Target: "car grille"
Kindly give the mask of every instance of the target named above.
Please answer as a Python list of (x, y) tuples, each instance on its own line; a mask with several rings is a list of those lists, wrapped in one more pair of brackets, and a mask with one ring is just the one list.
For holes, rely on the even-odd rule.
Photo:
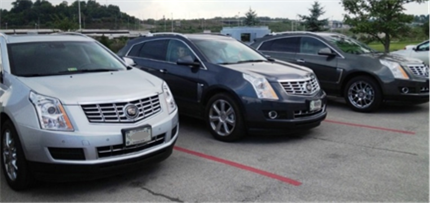
[(320, 88), (320, 87), (316, 77), (311, 77), (311, 78), (303, 80), (289, 81), (284, 81), (280, 82), (287, 94), (300, 95), (308, 95), (313, 94), (321, 89)]
[(100, 158), (116, 156), (135, 152), (147, 149), (160, 144), (164, 143), (165, 137), (165, 133), (152, 137), (154, 138), (150, 141), (145, 143), (129, 146), (127, 146), (127, 147), (122, 144), (109, 146), (97, 147), (98, 157)]
[(306, 110), (302, 110), (294, 111), (294, 117), (297, 118), (312, 116), (320, 113), (325, 110), (325, 106), (324, 104), (320, 110), (312, 111)]
[(408, 65), (409, 69), (416, 75), (424, 77), (429, 77), (429, 67), (424, 65)]
[[(133, 123), (149, 117), (156, 114), (161, 111), (160, 103), (158, 95), (145, 98), (127, 102), (110, 103), (96, 104), (92, 104), (80, 105), (84, 111), (86, 116), (91, 123)], [(124, 108), (130, 105), (135, 105), (138, 109), (138, 114), (134, 118), (127, 115)]]

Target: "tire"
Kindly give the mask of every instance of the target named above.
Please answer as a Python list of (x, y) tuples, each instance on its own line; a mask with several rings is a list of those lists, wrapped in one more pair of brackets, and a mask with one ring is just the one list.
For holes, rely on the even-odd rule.
[(210, 98), (206, 107), (205, 114), (206, 122), (209, 129), (214, 138), (221, 141), (230, 142), (236, 141), (243, 138), (245, 135), (244, 124), (243, 117), (236, 102), (228, 95), (224, 93), (219, 93)]
[(362, 112), (370, 112), (374, 111), (378, 109), (382, 102), (382, 92), (377, 82), (373, 79), (367, 76), (359, 76), (349, 80), (345, 88), (344, 93), (344, 97), (346, 102), (349, 106), (351, 108), (355, 111)]
[(1, 165), (4, 175), (9, 186), (14, 190), (18, 191), (26, 189), (30, 187), (34, 181), (30, 173), (24, 153), (16, 130), (13, 124), (8, 120), (2, 125), (1, 132), (1, 146), (0, 144), (1, 152)]

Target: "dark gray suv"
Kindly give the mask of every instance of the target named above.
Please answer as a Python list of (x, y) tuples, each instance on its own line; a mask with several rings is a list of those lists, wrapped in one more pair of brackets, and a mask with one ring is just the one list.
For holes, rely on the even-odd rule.
[(332, 33), (292, 32), (283, 32), (285, 33), (272, 34), (256, 40), (251, 46), (263, 53), (275, 58), (289, 62), (302, 65), (312, 69), (315, 73), (322, 87), (327, 94), (344, 97), (347, 103), (353, 110), (365, 112), (374, 111), (385, 101), (399, 101), (413, 103), (424, 103), (429, 101), (429, 79), (428, 66), (421, 61), (416, 59), (407, 58), (397, 55), (384, 54), (376, 51), (370, 48), (366, 45), (346, 36), (340, 34)]

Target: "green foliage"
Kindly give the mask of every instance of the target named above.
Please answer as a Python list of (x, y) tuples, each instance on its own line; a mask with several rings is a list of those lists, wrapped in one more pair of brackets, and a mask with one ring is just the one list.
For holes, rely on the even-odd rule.
[(53, 23), (54, 28), (59, 29), (65, 31), (69, 31), (74, 30), (78, 28), (78, 24), (69, 18), (64, 16), (62, 16), (54, 15), (53, 19), (54, 21), (54, 25)]
[(428, 37), (429, 37), (429, 21), (428, 21), (424, 23), (422, 27), (425, 35)]
[(390, 49), (390, 43), (393, 38), (400, 37), (402, 33), (406, 33), (409, 29), (407, 24), (413, 21), (413, 16), (404, 14), (404, 4), (414, 2), (422, 3), (429, 0), (342, 0), (341, 3), (348, 14), (344, 14), (345, 23), (351, 26), (351, 31), (355, 33), (364, 33), (373, 39), (378, 41), (384, 45), (384, 50), (387, 54)]
[(100, 39), (99, 42), (101, 43), (105, 46), (109, 48), (110, 47), (110, 43), (111, 43), (108, 37), (107, 37), (103, 34)]
[[(29, 0), (16, 0), (10, 4), (12, 4), (10, 11), (5, 10), (1, 10), (1, 16), (2, 28), (7, 23), (9, 29), (23, 29), (34, 28), (36, 24), (40, 28), (51, 28), (51, 26), (68, 28), (73, 27), (69, 21), (79, 24), (78, 17), (78, 1), (75, 1), (69, 5), (66, 0), (58, 5), (54, 6), (47, 0), (37, 0), (33, 1)], [(80, 2), (82, 21), (82, 28), (91, 29), (98, 29), (102, 28), (109, 29), (127, 29), (130, 27), (139, 28), (138, 19), (120, 11), (119, 7), (114, 5), (101, 5), (95, 0), (81, 1)]]
[(251, 10), (251, 7), (248, 12), (245, 15), (244, 25), (249, 26), (254, 26), (258, 24), (259, 22), (257, 18), (257, 15), (255, 11)]
[(301, 15), (299, 15), (299, 16), (303, 22), (304, 27), (305, 25), (306, 30), (315, 32), (320, 31), (325, 31), (324, 26), (327, 25), (328, 20), (326, 19), (318, 20), (325, 12), (323, 9), (323, 8), (319, 3), (318, 1), (315, 1), (311, 8), (308, 10), (311, 12), (309, 16)]

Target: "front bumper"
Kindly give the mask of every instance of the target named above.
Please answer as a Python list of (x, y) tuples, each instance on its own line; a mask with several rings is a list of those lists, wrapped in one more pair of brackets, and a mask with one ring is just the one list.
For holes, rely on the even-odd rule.
[[(26, 157), (36, 177), (42, 177), (41, 179), (48, 177), (63, 176), (73, 179), (81, 176), (91, 178), (102, 177), (125, 170), (123, 167), (128, 168), (134, 168), (129, 166), (133, 164), (141, 164), (161, 161), (169, 156), (177, 139), (179, 130), (178, 112), (177, 110), (170, 114), (162, 112), (147, 119), (134, 123), (105, 123), (99, 124), (93, 123), (89, 123), (87, 119), (77, 119), (80, 123), (75, 125), (75, 131), (71, 132), (42, 130), (19, 123), (16, 125)], [(121, 130), (145, 126), (151, 126), (152, 132), (152, 139), (147, 142), (130, 146), (124, 146), (124, 136)], [(122, 168), (120, 171), (115, 168)]]
[[(398, 79), (388, 83), (383, 84), (384, 100), (388, 102), (401, 102), (414, 103), (416, 104), (429, 102), (429, 79), (417, 80), (398, 80)], [(405, 87), (407, 89), (407, 93), (406, 91)]]
[[(293, 133), (294, 132), (306, 130), (316, 127), (326, 118), (327, 114), (326, 108), (327, 102), (326, 95), (322, 92), (321, 94), (311, 97), (295, 97), (294, 100), (276, 101), (259, 100), (252, 98), (242, 98), (245, 108), (246, 113), (245, 118), (249, 135), (250, 134), (280, 134), (280, 135)], [(314, 100), (321, 100), (321, 104), (322, 108), (320, 110), (312, 111), (309, 110), (310, 102)], [(270, 118), (269, 112), (276, 111), (278, 116), (275, 118)]]

